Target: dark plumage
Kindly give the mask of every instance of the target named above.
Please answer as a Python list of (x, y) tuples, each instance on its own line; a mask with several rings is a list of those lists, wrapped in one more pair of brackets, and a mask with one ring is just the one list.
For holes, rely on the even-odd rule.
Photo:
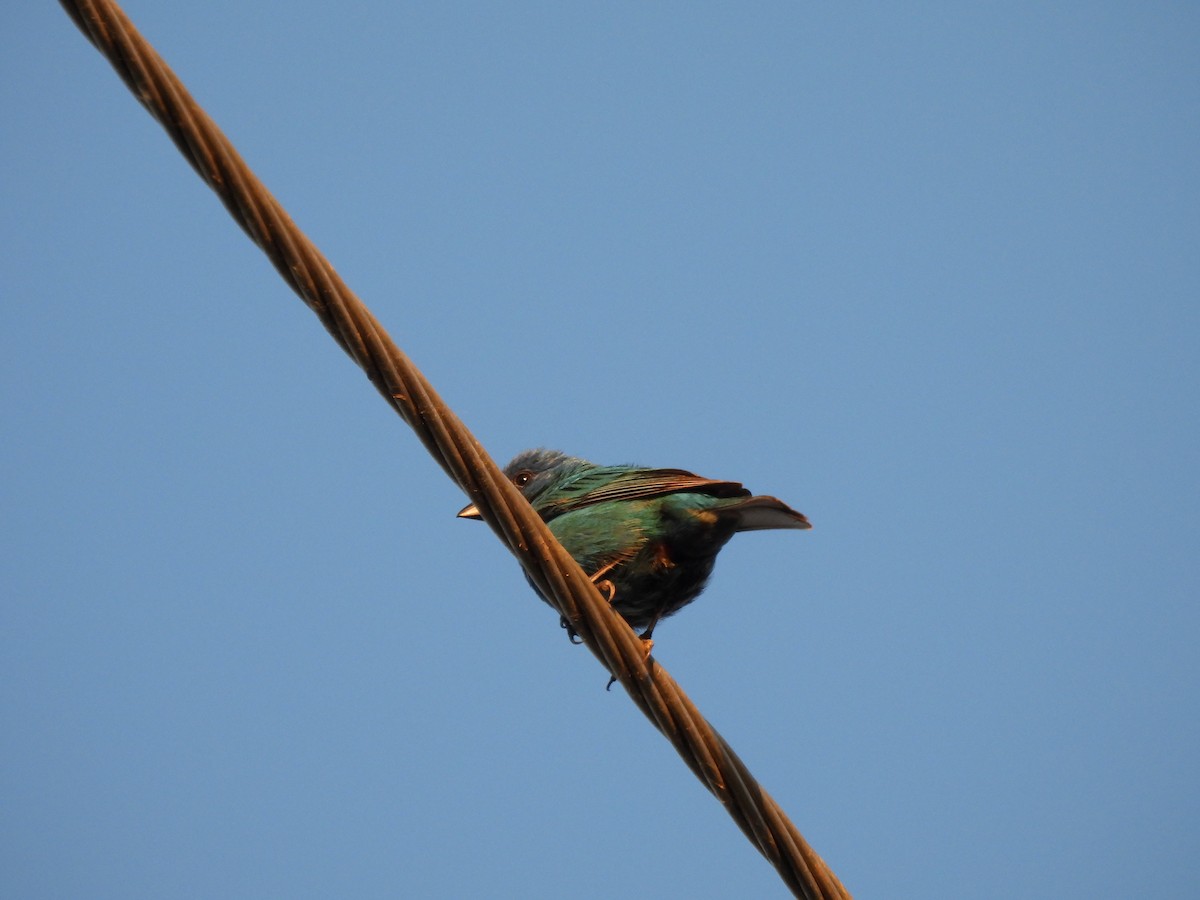
[[(720, 549), (736, 532), (771, 529), (810, 529), (807, 518), (772, 496), (754, 496), (738, 482), (705, 479), (680, 469), (650, 469), (631, 466), (602, 466), (552, 450), (538, 449), (521, 452), (503, 470), (521, 491), (568, 552), (608, 596), (613, 608), (648, 641), (657, 622), (691, 602), (704, 589)], [(479, 519), (479, 512), (470, 504), (458, 516)], [(575, 632), (564, 622), (573, 639)]]

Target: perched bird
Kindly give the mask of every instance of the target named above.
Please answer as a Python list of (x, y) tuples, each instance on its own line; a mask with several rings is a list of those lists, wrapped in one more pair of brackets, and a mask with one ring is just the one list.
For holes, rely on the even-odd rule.
[[(806, 517), (772, 496), (754, 496), (739, 483), (702, 478), (684, 470), (599, 465), (552, 450), (537, 449), (521, 452), (505, 467), (504, 474), (519, 488), (561, 544), (606, 595), (614, 609), (635, 629), (640, 629), (648, 651), (656, 624), (694, 600), (706, 585), (719, 551), (736, 532), (772, 529), (811, 529)], [(482, 518), (473, 504), (458, 512), (459, 518)], [(562, 622), (573, 642), (578, 636), (566, 620)]]

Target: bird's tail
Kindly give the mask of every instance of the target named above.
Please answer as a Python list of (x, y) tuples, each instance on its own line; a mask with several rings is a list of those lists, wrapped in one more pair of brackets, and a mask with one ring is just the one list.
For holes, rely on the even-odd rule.
[(811, 529), (811, 523), (803, 514), (793, 509), (779, 499), (769, 496), (754, 496), (728, 501), (721, 513), (737, 516), (737, 532), (776, 529)]

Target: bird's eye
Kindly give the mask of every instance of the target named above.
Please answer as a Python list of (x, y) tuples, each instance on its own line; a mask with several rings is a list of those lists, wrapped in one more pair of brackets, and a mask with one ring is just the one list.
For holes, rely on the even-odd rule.
[(513, 483), (519, 488), (523, 487), (529, 483), (534, 477), (533, 473), (529, 471), (522, 471), (513, 476)]

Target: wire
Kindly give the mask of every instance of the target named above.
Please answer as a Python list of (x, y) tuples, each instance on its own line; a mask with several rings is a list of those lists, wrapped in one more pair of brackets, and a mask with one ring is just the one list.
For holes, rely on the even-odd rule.
[(107, 0), (60, 1), (77, 26), (109, 61), (142, 105), (164, 128), (196, 172), (215, 191), (238, 224), (266, 254), (287, 283), (319, 317), (327, 330), (416, 434), (440, 466), (465, 491), (484, 518), (603, 665), (621, 682), (634, 702), (673, 745), (688, 766), (718, 800), (795, 895), (806, 898), (846, 898), (850, 895), (720, 735), (713, 729), (661, 665), (646, 659), (641, 642), (551, 534), (544, 523), (379, 323), (260, 182), (227, 139), (117, 5)]

